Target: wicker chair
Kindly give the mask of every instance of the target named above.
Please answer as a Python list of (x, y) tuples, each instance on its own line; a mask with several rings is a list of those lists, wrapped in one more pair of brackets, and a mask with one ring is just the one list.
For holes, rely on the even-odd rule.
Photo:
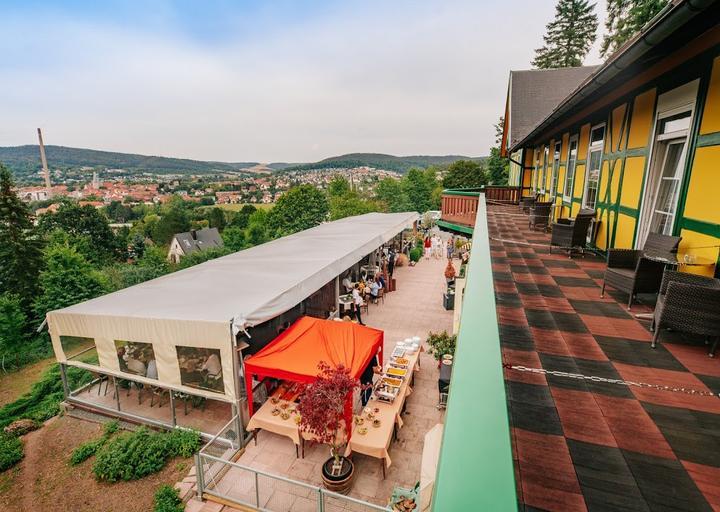
[(664, 271), (651, 327), (654, 331), (652, 347), (656, 347), (661, 329), (668, 328), (682, 332), (701, 335), (715, 339), (709, 354), (713, 358), (720, 338), (720, 280), (692, 274), (673, 271)]
[(529, 214), (530, 210), (535, 204), (537, 201), (537, 197), (538, 196), (534, 195), (530, 197), (525, 197), (521, 198), (521, 204), (523, 211), (525, 214)]
[(604, 296), (605, 286), (609, 285), (618, 290), (629, 294), (628, 309), (629, 311), (635, 297), (638, 293), (655, 293), (659, 291), (665, 265), (663, 262), (651, 260), (643, 256), (647, 253), (659, 256), (668, 257), (677, 250), (681, 237), (675, 237), (654, 233), (650, 233), (642, 250), (618, 249), (608, 249), (607, 265), (600, 297)]
[(547, 229), (549, 225), (549, 219), (552, 208), (553, 202), (549, 201), (550, 202), (536, 202), (529, 210), (529, 228), (534, 229), (538, 227), (545, 229)]
[(570, 256), (572, 256), (572, 250), (576, 248), (583, 250), (586, 244), (587, 234), (592, 220), (595, 216), (595, 210), (589, 209), (581, 209), (575, 219), (558, 219), (558, 221), (552, 224), (552, 232), (550, 244), (550, 252), (552, 252), (552, 247), (554, 246), (569, 250)]

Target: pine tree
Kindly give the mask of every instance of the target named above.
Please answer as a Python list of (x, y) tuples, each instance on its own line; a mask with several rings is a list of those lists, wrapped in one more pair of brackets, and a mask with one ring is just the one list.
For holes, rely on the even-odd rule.
[(532, 63), (535, 67), (543, 69), (581, 66), (583, 59), (587, 54), (596, 37), (597, 25), (597, 16), (594, 12), (595, 4), (590, 4), (588, 0), (559, 0), (556, 9), (555, 19), (546, 26), (547, 33), (543, 38), (545, 43), (543, 47), (535, 50), (536, 56)]
[(601, 47), (601, 55), (607, 56), (615, 51), (638, 32), (669, 3), (669, 0), (607, 0), (607, 18), (605, 24), (607, 32), (603, 39)]
[(42, 242), (34, 228), (29, 209), (18, 197), (13, 189), (14, 185), (10, 171), (0, 163), (0, 294), (11, 293), (19, 296), (24, 309), (29, 312), (31, 301), (37, 290), (37, 279), (42, 263)]

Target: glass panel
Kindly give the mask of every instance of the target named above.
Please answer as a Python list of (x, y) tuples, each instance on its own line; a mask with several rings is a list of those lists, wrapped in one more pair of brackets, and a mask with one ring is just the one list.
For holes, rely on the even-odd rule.
[(94, 338), (73, 336), (60, 336), (60, 342), (64, 353), (68, 360), (78, 360), (84, 362), (97, 364), (97, 352)]
[(594, 208), (595, 206), (599, 178), (602, 152), (598, 150), (591, 152), (588, 167), (585, 202), (585, 206), (589, 208)]
[(566, 174), (564, 196), (571, 199), (572, 194), (573, 178), (574, 174), (577, 155), (577, 140), (571, 140), (569, 144), (568, 155), (568, 161), (567, 163)]
[(672, 222), (674, 216), (659, 212), (654, 212), (653, 219), (650, 228), (651, 232), (668, 235), (671, 235), (672, 229)]
[(604, 139), (605, 127), (601, 126), (596, 128), (592, 130), (591, 135), (590, 144), (593, 145), (598, 144), (602, 144)]
[(653, 211), (650, 226), (650, 231), (652, 232), (670, 235), (672, 232), (674, 217), (679, 193), (682, 174), (682, 165), (685, 143), (684, 141), (668, 143), (666, 149)]
[(664, 164), (662, 171), (662, 178), (671, 177), (679, 179), (682, 173), (680, 164), (684, 147), (684, 142), (676, 142), (668, 145), (667, 151)]
[(656, 211), (666, 212), (670, 214), (674, 213), (675, 205), (675, 200), (679, 187), (679, 180), (675, 179), (663, 179), (660, 184), (656, 206)]
[(667, 117), (661, 120), (660, 129), (659, 133), (661, 134), (670, 133), (682, 130), (686, 130), (690, 128), (691, 112), (689, 111)]
[(224, 389), (221, 358), (219, 349), (212, 349), (192, 347), (178, 346), (176, 347), (182, 385), (223, 393)]
[(151, 343), (120, 340), (115, 340), (118, 360), (121, 371), (132, 374), (154, 379), (158, 378), (156, 362), (153, 347)]

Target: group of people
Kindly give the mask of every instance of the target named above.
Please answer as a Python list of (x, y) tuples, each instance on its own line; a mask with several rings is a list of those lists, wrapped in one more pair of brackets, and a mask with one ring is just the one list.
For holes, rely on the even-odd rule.
[(454, 251), (454, 241), (452, 236), (448, 238), (446, 242), (443, 242), (442, 238), (436, 233), (430, 235), (426, 235), (423, 242), (424, 254), (424, 259), (429, 260), (430, 258), (439, 259), (443, 258), (443, 253), (445, 253), (445, 258), (452, 259)]

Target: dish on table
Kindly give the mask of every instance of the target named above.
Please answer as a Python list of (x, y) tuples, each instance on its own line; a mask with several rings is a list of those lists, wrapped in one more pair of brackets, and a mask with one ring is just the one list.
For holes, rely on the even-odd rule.
[(279, 407), (282, 409), (287, 409), (289, 406), (290, 405), (286, 402), (282, 403), (281, 403)]
[(290, 418), (290, 414), (287, 412), (282, 412), (281, 415), (280, 415), (283, 420), (286, 420)]
[(294, 417), (294, 421), (297, 425), (298, 424), (301, 422), (301, 415), (300, 417), (299, 415)]
[(279, 408), (273, 408), (271, 412), (272, 415), (275, 416), (279, 415), (281, 411)]
[(397, 357), (394, 361), (396, 364), (401, 365), (407, 366), (409, 364), (409, 360), (407, 358), (401, 357)]
[(404, 348), (396, 347), (393, 351), (391, 355), (391, 357), (396, 358), (400, 358), (404, 356), (405, 354), (405, 350)]
[(376, 407), (373, 408), (373, 413), (377, 414), (378, 413), (380, 412), (380, 408)]
[(372, 425), (373, 427), (378, 428), (382, 425), (381, 420), (377, 419), (375, 419), (374, 421), (373, 419)]
[(357, 433), (360, 435), (366, 435), (368, 431), (367, 427), (360, 427), (357, 429)]
[(402, 383), (402, 380), (396, 378), (388, 377), (387, 376), (382, 378), (381, 382), (388, 385), (389, 386), (396, 387), (400, 387)]
[(401, 377), (405, 376), (407, 372), (406, 370), (398, 368), (390, 367), (386, 372), (386, 374), (394, 376)]
[(364, 423), (364, 419), (362, 417), (358, 416), (357, 415), (354, 419), (355, 424), (357, 425), (361, 425)]
[(280, 399), (278, 397), (274, 396), (270, 398), (272, 404), (277, 405), (280, 401)]

